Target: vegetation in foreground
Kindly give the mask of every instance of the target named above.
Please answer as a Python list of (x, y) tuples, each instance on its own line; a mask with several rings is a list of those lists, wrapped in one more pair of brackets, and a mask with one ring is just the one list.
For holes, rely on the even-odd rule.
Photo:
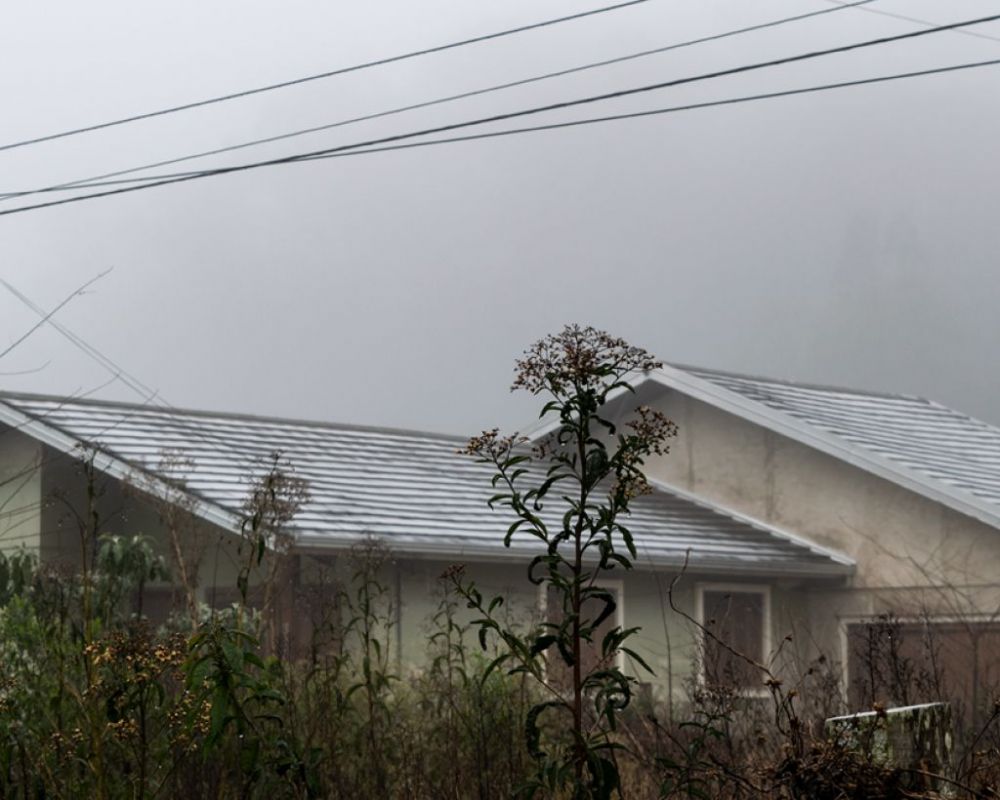
[[(391, 653), (394, 636), (389, 596), (379, 577), (386, 553), (377, 542), (362, 543), (352, 555), (353, 574), (338, 590), (335, 617), (307, 658), (282, 659), (269, 598), (282, 578), (280, 562), (267, 559), (288, 549), (281, 533), (307, 489), (273, 469), (255, 488), (246, 516), (247, 563), (238, 580), (240, 602), (221, 612), (196, 605), (182, 575), (183, 611), (168, 625), (153, 627), (142, 613), (143, 588), (174, 570), (141, 538), (101, 537), (96, 524), (81, 526), (82, 568), (71, 574), (42, 567), (29, 554), (0, 555), (0, 798), (456, 798), (797, 798), (983, 798), (1000, 796), (1000, 744), (995, 725), (1000, 709), (966, 737), (948, 769), (887, 767), (871, 740), (825, 734), (821, 720), (842, 709), (837, 673), (823, 657), (781, 678), (755, 661), (768, 697), (750, 698), (732, 687), (691, 685), (686, 704), (664, 706), (637, 700), (636, 677), (618, 670), (616, 654), (628, 648), (629, 630), (600, 628), (614, 611), (614, 597), (599, 589), (598, 574), (630, 568), (634, 553), (624, 521), (630, 500), (643, 490), (642, 459), (664, 447), (673, 430), (668, 421), (646, 411), (621, 435), (601, 415), (605, 401), (629, 370), (653, 366), (647, 354), (591, 329), (570, 328), (541, 342), (520, 361), (519, 386), (552, 397), (545, 410), (557, 418), (552, 439), (529, 457), (543, 464), (542, 482), (515, 440), (488, 434), (471, 442), (469, 452), (494, 464), (498, 474), (493, 502), (508, 508), (516, 527), (539, 540), (539, 555), (528, 568), (532, 580), (546, 586), (556, 614), (519, 628), (503, 616), (504, 598), (486, 598), (456, 570), (443, 577), (437, 613), (429, 622), (426, 663), (402, 676)], [(873, 652), (872, 674), (893, 676), (892, 695), (915, 697), (921, 677), (899, 652)], [(540, 511), (551, 488), (574, 499), (561, 524), (547, 524)], [(252, 577), (265, 583), (261, 614), (246, 603)], [(588, 664), (582, 656), (589, 648), (600, 656)]]

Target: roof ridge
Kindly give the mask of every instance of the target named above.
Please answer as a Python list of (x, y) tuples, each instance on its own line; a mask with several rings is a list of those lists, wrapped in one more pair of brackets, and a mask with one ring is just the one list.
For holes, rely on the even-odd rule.
[(807, 389), (865, 396), (885, 398), (899, 398), (927, 403), (936, 402), (922, 396), (903, 392), (894, 392), (857, 388), (835, 385), (809, 382), (751, 374), (671, 362), (670, 367), (697, 375), (711, 375)]
[(337, 430), (377, 433), (432, 439), (461, 443), (466, 441), (466, 436), (402, 428), (345, 423), (242, 412), (230, 412), (148, 403), (133, 403), (126, 401), (31, 393), (0, 391), (0, 401), (16, 406), (19, 410), (30, 413), (18, 405), (18, 401), (40, 401), (61, 403), (64, 407), (70, 405), (119, 409), (139, 412), (143, 411), (158, 412), (169, 415), (271, 423)]

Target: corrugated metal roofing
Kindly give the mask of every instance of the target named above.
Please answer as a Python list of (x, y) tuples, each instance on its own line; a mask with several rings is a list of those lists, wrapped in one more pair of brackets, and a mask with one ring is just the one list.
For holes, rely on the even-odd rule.
[(909, 395), (876, 393), (780, 381), (687, 367), (681, 367), (688, 373), (803, 422), (852, 446), (929, 480), (995, 505), (1000, 514), (1000, 429), (932, 401)]
[[(254, 476), (264, 473), (269, 456), (277, 451), (308, 484), (310, 498), (293, 522), (302, 543), (312, 546), (345, 547), (368, 534), (380, 537), (395, 551), (451, 557), (505, 557), (502, 539), (509, 518), (488, 508), (491, 468), (455, 453), (464, 441), (453, 436), (92, 401), (20, 395), (0, 395), (0, 402), (32, 418), (23, 429), (30, 434), (32, 425), (93, 445), (134, 468), (163, 477), (171, 477), (160, 463), (167, 453), (188, 461), (181, 474), (189, 491), (209, 505), (239, 516)], [(636, 500), (629, 524), (644, 562), (679, 565), (690, 549), (692, 568), (762, 574), (824, 575), (849, 573), (852, 562), (775, 530), (666, 490)], [(514, 555), (525, 552), (532, 540), (515, 537)]]

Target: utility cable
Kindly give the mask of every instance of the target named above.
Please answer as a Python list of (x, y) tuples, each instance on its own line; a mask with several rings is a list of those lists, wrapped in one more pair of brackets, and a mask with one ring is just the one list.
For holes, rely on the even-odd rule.
[[(868, 8), (859, 8), (858, 10), (882, 16), (925, 26), (936, 26), (938, 23), (924, 19), (882, 9)], [(1000, 42), (1000, 37), (993, 36), (977, 31), (970, 31), (957, 28), (952, 32), (959, 34), (996, 42)], [(848, 3), (841, 0), (825, 0), (839, 8), (850, 8), (864, 5), (860, 3)]]
[[(558, 103), (473, 120), (374, 139), (362, 142), (263, 161), (170, 176), (150, 176), (148, 182), (107, 191), (67, 198), (0, 211), (0, 216), (150, 188), (263, 167), (312, 160), (341, 153), (459, 129), (561, 109), (727, 75), (743, 73), (753, 70), (891, 42), (1000, 19), (997, 15), (889, 37), (812, 52), (706, 74)], [(880, 82), (987, 66), (1000, 63), (997, 59), (865, 79), (827, 84), (803, 89), (782, 91), (649, 111), (561, 123), (535, 127), (540, 130), (665, 113), (777, 97)], [(485, 134), (468, 138), (491, 138)], [(501, 131), (493, 135), (506, 135)]]
[[(999, 65), (1000, 58), (986, 61), (968, 63), (815, 86), (735, 97), (718, 100), (655, 109), (490, 132), (353, 150), (357, 145), (345, 146), (344, 151), (330, 152), (292, 160), (284, 163), (293, 163), (404, 150), (438, 145), (498, 138), (535, 132), (540, 132), (689, 111), (834, 90)], [(138, 185), (129, 189), (100, 193), (3, 211), (1, 215), (122, 193), (132, 189), (153, 188), (158, 183)], [(160, 183), (168, 183), (203, 176), (201, 172), (180, 173)], [(92, 186), (110, 186), (146, 180), (135, 178), (105, 181)]]
[(92, 285), (107, 275), (110, 269), (98, 274), (83, 284), (66, 297), (50, 311), (44, 314), (38, 322), (0, 352), (0, 360), (7, 355), (27, 339), (47, 322), (51, 321), (53, 316), (75, 298), (82, 295)]
[(648, 2), (650, 0), (628, 0), (619, 3), (590, 10), (444, 44), (335, 69), (320, 73), (209, 98), (95, 124), (0, 145), (0, 151), (4, 151), (122, 125), (263, 93), (372, 68), (504, 37), (618, 10)]
[[(170, 417), (176, 427), (190, 434), (195, 438), (216, 447), (220, 445), (231, 455), (251, 470), (250, 474), (260, 467), (260, 462), (234, 449), (231, 441), (222, 436), (197, 426), (184, 415), (182, 410), (171, 404), (156, 390), (151, 388), (118, 364), (104, 353), (54, 318), (57, 308), (48, 312), (5, 279), (0, 278), (0, 284), (40, 318), (32, 332), (46, 322), (78, 349), (109, 372), (113, 377), (105, 386), (116, 380), (124, 384), (142, 399), (141, 405), (133, 408), (111, 427), (116, 427), (143, 411), (154, 411)], [(109, 270), (100, 274), (95, 281), (107, 274)], [(75, 401), (83, 398), (74, 397), (69, 399)], [(101, 433), (105, 433), (112, 428), (105, 428)], [(91, 284), (86, 284), (80, 291)], [(155, 398), (156, 405), (151, 405)]]
[(538, 75), (373, 113), (217, 148), (79, 179), (28, 191), (0, 193), (0, 201), (33, 194), (71, 189), (79, 186), (161, 167), (170, 166), (197, 159), (337, 128), (443, 104), (612, 65), (778, 26), (871, 3), (876, 0), (857, 0), (851, 2), (719, 33)]
[(650, 117), (673, 113), (742, 104), (757, 101), (802, 95), (960, 71), (991, 66), (1000, 66), (1000, 58), (989, 60), (874, 77), (771, 92), (627, 113), (490, 132), (353, 150), (312, 156), (294, 163), (419, 148), (430, 146), (491, 139), (536, 132), (550, 131), (602, 123)]
[(0, 284), (24, 305), (40, 317), (76, 347), (111, 373), (118, 376), (119, 380), (143, 398), (148, 398), (157, 394), (156, 390), (152, 389), (130, 374), (124, 369), (57, 320), (47, 315), (45, 309), (37, 304), (19, 290), (7, 280), (0, 278)]

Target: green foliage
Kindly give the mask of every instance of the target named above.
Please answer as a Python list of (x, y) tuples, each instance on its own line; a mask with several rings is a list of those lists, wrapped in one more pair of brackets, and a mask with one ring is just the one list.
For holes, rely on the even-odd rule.
[(90, 618), (84, 617), (84, 577), (40, 569), (32, 556), (20, 553), (0, 558), (0, 798), (30, 798), (346, 798), (390, 797), (501, 800), (526, 779), (528, 766), (518, 742), (530, 698), (522, 683), (500, 674), (485, 676), (486, 660), (467, 651), (454, 597), (447, 597), (428, 637), (428, 668), (403, 680), (396, 674), (394, 613), (389, 592), (381, 579), (389, 554), (374, 541), (356, 548), (337, 603), (341, 611), (337, 643), (308, 662), (283, 661), (265, 652), (257, 638), (257, 617), (242, 605), (204, 615), (195, 633), (188, 635), (154, 628), (134, 611), (136, 586), (159, 575), (159, 564), (142, 538), (107, 538), (87, 575)]
[[(525, 742), (538, 770), (524, 790), (525, 796), (571, 792), (573, 797), (602, 800), (620, 792), (619, 752), (625, 747), (616, 736), (617, 717), (630, 705), (635, 678), (618, 667), (618, 654), (626, 654), (645, 671), (650, 669), (626, 642), (637, 630), (614, 626), (597, 640), (602, 624), (616, 613), (616, 599), (600, 582), (609, 572), (631, 569), (638, 552), (624, 520), (632, 498), (649, 490), (641, 469), (647, 456), (666, 453), (666, 441), (677, 432), (673, 424), (658, 412), (643, 406), (621, 430), (604, 411), (611, 394), (629, 389), (628, 375), (660, 366), (648, 353), (594, 329), (570, 326), (536, 343), (519, 362), (514, 387), (547, 396), (540, 418), (554, 418), (551, 433), (530, 452), (521, 436), (500, 437), (496, 428), (472, 439), (464, 452), (495, 468), (490, 506), (507, 507), (513, 517), (503, 542), (509, 547), (515, 535), (535, 537), (542, 551), (528, 565), (528, 579), (545, 593), (555, 614), (524, 636), (496, 616), (503, 597), (486, 598), (456, 570), (449, 574), (470, 608), (478, 612), (479, 641), (485, 651), (491, 638), (502, 646), (485, 673), (502, 668), (512, 675), (530, 675), (550, 695), (532, 708), (526, 718)], [(557, 660), (569, 675), (563, 686), (555, 677)], [(592, 665), (584, 664), (587, 649), (598, 652)], [(545, 511), (548, 506), (559, 508), (558, 517)], [(549, 717), (557, 718), (548, 728), (544, 723)]]
[(194, 697), (193, 709), (208, 709), (208, 726), (204, 733), (202, 753), (213, 760), (221, 755), (224, 762), (238, 766), (238, 782), (242, 784), (241, 796), (256, 795), (265, 796), (276, 789), (285, 789), (290, 796), (318, 797), (318, 779), (303, 756), (300, 746), (288, 729), (282, 711), (289, 701), (282, 689), (282, 664), (276, 659), (261, 659), (256, 638), (240, 628), (235, 615), (233, 623), (218, 617), (205, 625), (187, 642), (188, 656), (183, 666), (186, 688)]

